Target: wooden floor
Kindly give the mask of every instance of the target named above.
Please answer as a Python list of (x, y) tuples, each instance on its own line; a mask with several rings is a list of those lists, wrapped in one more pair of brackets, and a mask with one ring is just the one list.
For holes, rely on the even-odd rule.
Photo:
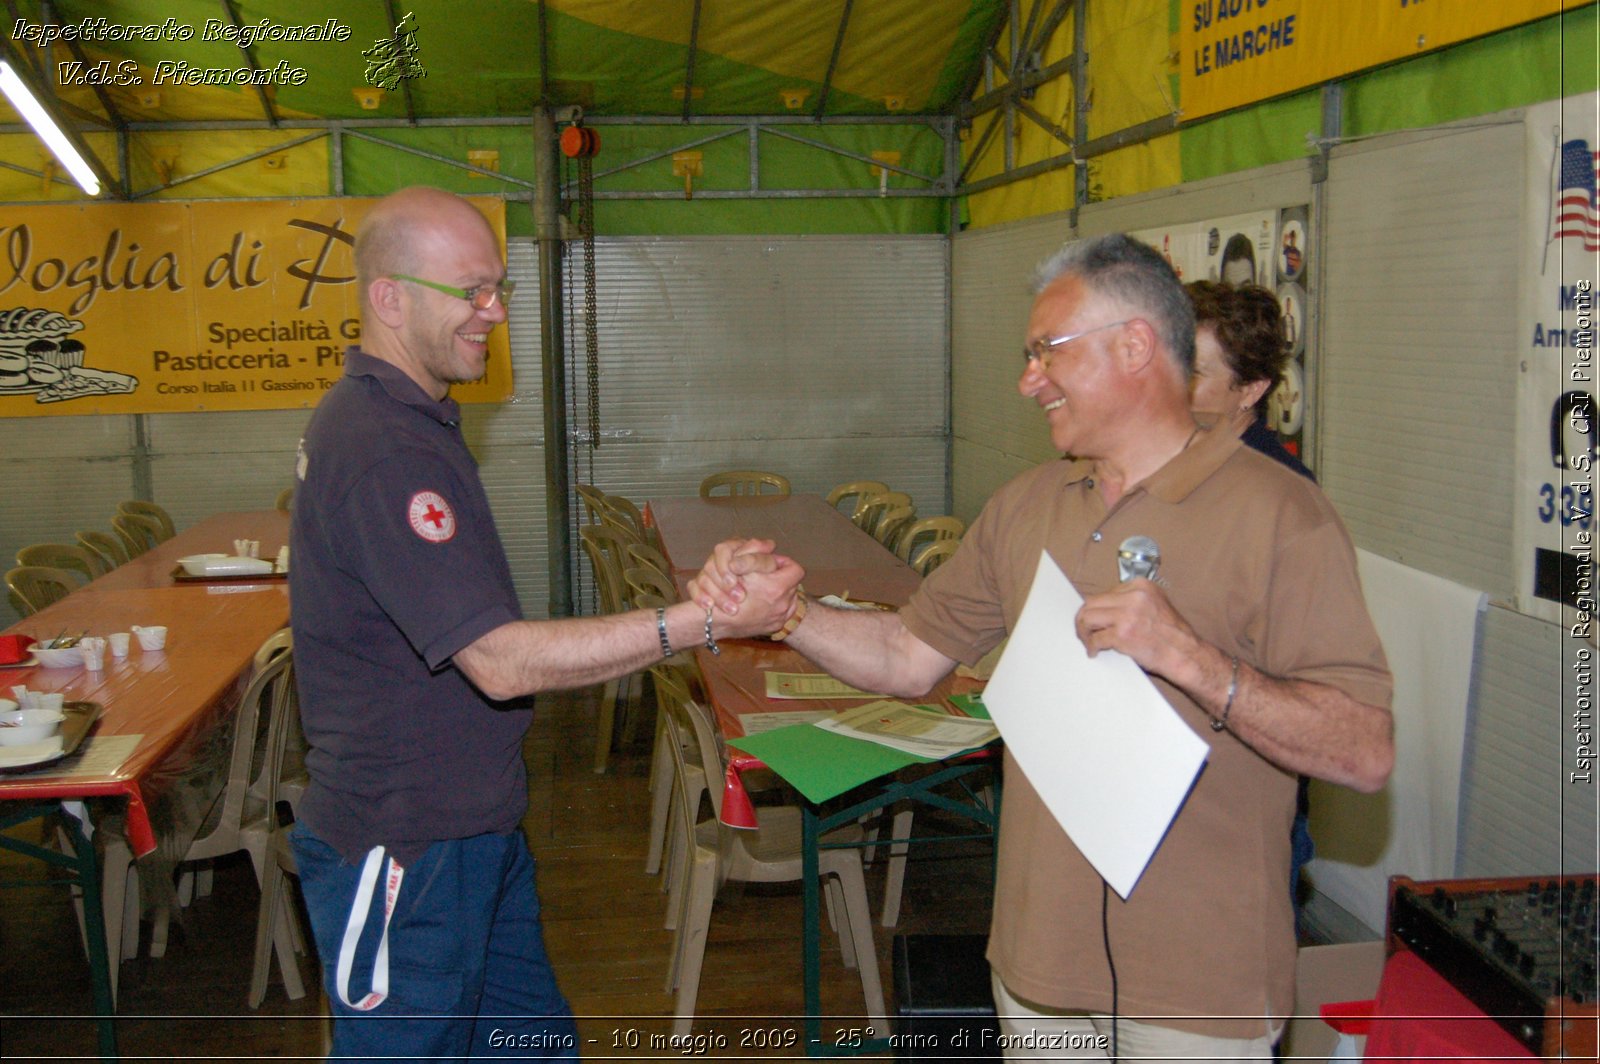
[[(657, 878), (645, 875), (650, 725), (647, 719), (613, 752), (610, 772), (598, 777), (591, 769), (595, 712), (594, 692), (541, 699), (526, 746), (532, 794), (525, 826), (538, 864), (547, 943), (564, 991), (578, 1016), (584, 1058), (659, 1059), (685, 1055), (681, 1050), (649, 1050), (650, 1036), (671, 1033), (673, 998), (664, 988), (673, 936), (662, 928), (667, 903)], [(316, 1058), (326, 1036), (325, 1001), (316, 989), (299, 1001), (288, 1001), (277, 981), (257, 1013), (245, 1006), (258, 895), (248, 859), (239, 856), (218, 863), (215, 891), (185, 910), (162, 959), (140, 956), (121, 965), (118, 1036), (124, 1057), (221, 1060), (241, 1057)], [(739, 1049), (740, 1034), (752, 1030), (798, 1033), (802, 1010), (799, 889), (797, 885), (729, 887), (713, 913), (694, 1031), (708, 1042), (725, 1036), (728, 1048), (711, 1048), (711, 1056), (796, 1056), (796, 1049)], [(92, 1056), (95, 1050), (89, 979), (65, 886), (25, 886), (0, 891), (0, 1053), (12, 1060)], [(953, 843), (912, 852), (899, 928), (876, 927), (880, 972), (894, 1012), (890, 948), (895, 932), (979, 933), (988, 927), (990, 858), (986, 844)], [(836, 939), (826, 936), (823, 953), (824, 1031), (862, 1026), (859, 977), (840, 963)], [(35, 876), (31, 862), (0, 855), (0, 883)], [(868, 869), (868, 891), (878, 915), (884, 861)], [(302, 959), (302, 971), (313, 988), (320, 982), (314, 960)], [(938, 819), (919, 813), (918, 834)]]

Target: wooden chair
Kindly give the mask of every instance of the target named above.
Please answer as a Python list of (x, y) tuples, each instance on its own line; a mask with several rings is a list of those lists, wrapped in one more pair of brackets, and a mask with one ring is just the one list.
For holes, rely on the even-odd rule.
[(93, 551), (104, 559), (109, 569), (126, 563), (129, 559), (126, 545), (117, 534), (91, 530), (76, 533), (76, 538), (79, 543)]
[(158, 542), (165, 542), (176, 534), (175, 526), (168, 512), (160, 506), (152, 502), (141, 500), (127, 500), (119, 504), (119, 512), (137, 515), (154, 520), (157, 526)]
[(919, 519), (907, 527), (900, 536), (895, 549), (896, 554), (904, 561), (909, 563), (919, 544), (944, 539), (958, 539), (964, 534), (965, 528), (964, 522), (952, 516), (938, 516)]
[(111, 567), (99, 553), (80, 544), (52, 543), (41, 543), (21, 548), (17, 553), (17, 564), (25, 566), (44, 566), (75, 571), (83, 574), (87, 580), (92, 580), (108, 571)]
[[(694, 825), (694, 850), (686, 854), (684, 888), (668, 989), (677, 988), (674, 1033), (680, 1036), (690, 1033), (715, 893), (721, 882), (794, 882), (802, 878), (801, 809), (797, 805), (759, 806), (759, 828), (754, 831), (732, 830), (721, 823), (722, 787), (712, 786), (707, 790), (715, 815)], [(824, 895), (838, 931), (844, 964), (859, 969), (868, 1017), (876, 1024), (886, 1015), (859, 850), (823, 848), (819, 852), (819, 872), (825, 879)], [(693, 736), (708, 778), (720, 778), (723, 767), (711, 715), (700, 703), (692, 700), (677, 708), (679, 726)], [(864, 840), (859, 825), (851, 824), (825, 837), (827, 842), (847, 845)], [(686, 786), (679, 786), (679, 816), (699, 816)]]
[(281, 709), (275, 708), (266, 736), (261, 777), (266, 783), (260, 800), (267, 813), (259, 878), (261, 890), (250, 984), (247, 1001), (252, 1010), (260, 1006), (265, 996), (273, 954), (277, 954), (287, 997), (295, 999), (305, 996), (305, 988), (292, 949), (285, 951), (283, 943), (305, 939), (298, 926), (296, 907), (286, 889), (288, 877), (298, 875), (287, 829), (275, 814), (277, 802), (288, 799), (280, 788), (286, 772), (285, 758), (294, 726), (298, 723), (298, 707), (295, 700), (291, 664), (287, 682), (290, 693)]
[(49, 566), (31, 565), (22, 565), (11, 569), (5, 575), (5, 583), (20, 605), (24, 607), (24, 615), (31, 615), (64, 598), (82, 584), (74, 572)]
[(112, 518), (112, 527), (122, 539), (130, 560), (141, 555), (161, 542), (161, 527), (156, 519), (139, 514), (119, 510)]
[(944, 563), (960, 547), (960, 539), (946, 539), (936, 541), (926, 546), (910, 564), (920, 575), (925, 576)]
[(863, 497), (859, 502), (852, 516), (853, 523), (870, 534), (875, 534), (879, 522), (888, 511), (901, 507), (910, 507), (914, 505), (910, 496), (903, 492), (890, 491)]
[[(606, 524), (590, 524), (579, 527), (579, 536), (593, 572), (601, 613), (619, 613), (626, 609), (630, 593), (623, 574), (627, 567), (626, 548), (632, 539), (625, 533)], [(602, 691), (594, 759), (594, 772), (603, 774), (607, 768), (619, 704), (624, 701), (621, 691), (623, 677), (606, 682)]]
[(827, 500), (829, 505), (838, 508), (841, 503), (845, 503), (843, 510), (848, 514), (852, 514), (862, 497), (888, 492), (891, 488), (885, 483), (869, 480), (863, 480), (843, 483), (837, 486), (828, 493)]
[[(792, 492), (789, 480), (780, 474), (761, 471), (740, 470), (717, 473), (705, 478), (699, 486), (699, 496), (709, 498), (720, 493), (732, 496), (771, 494), (786, 496)], [(718, 491), (726, 488), (725, 492)]]

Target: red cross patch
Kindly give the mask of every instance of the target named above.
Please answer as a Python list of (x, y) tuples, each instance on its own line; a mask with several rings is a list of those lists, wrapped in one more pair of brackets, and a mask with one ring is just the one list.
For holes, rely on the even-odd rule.
[(456, 531), (456, 521), (454, 513), (448, 502), (438, 493), (431, 491), (417, 492), (411, 499), (408, 508), (409, 523), (418, 536), (432, 543), (443, 543), (452, 539)]

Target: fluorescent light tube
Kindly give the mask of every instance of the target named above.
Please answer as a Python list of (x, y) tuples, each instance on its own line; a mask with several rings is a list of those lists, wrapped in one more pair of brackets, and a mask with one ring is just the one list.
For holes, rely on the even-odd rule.
[(99, 181), (90, 166), (17, 74), (9, 62), (0, 59), (0, 90), (49, 148), (89, 196), (98, 196), (101, 189)]

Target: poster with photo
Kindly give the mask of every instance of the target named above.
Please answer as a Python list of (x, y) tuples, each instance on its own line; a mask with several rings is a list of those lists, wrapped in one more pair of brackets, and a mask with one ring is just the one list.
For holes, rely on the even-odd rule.
[(1309, 207), (1295, 206), (1138, 231), (1130, 234), (1162, 252), (1184, 283), (1206, 280), (1238, 285), (1254, 284), (1273, 292), (1281, 305), (1284, 334), (1291, 354), (1282, 380), (1274, 390), (1268, 404), (1268, 425), (1282, 436), (1285, 447), (1303, 459), (1308, 400), (1306, 362), (1311, 330), (1307, 283), (1309, 262)]

